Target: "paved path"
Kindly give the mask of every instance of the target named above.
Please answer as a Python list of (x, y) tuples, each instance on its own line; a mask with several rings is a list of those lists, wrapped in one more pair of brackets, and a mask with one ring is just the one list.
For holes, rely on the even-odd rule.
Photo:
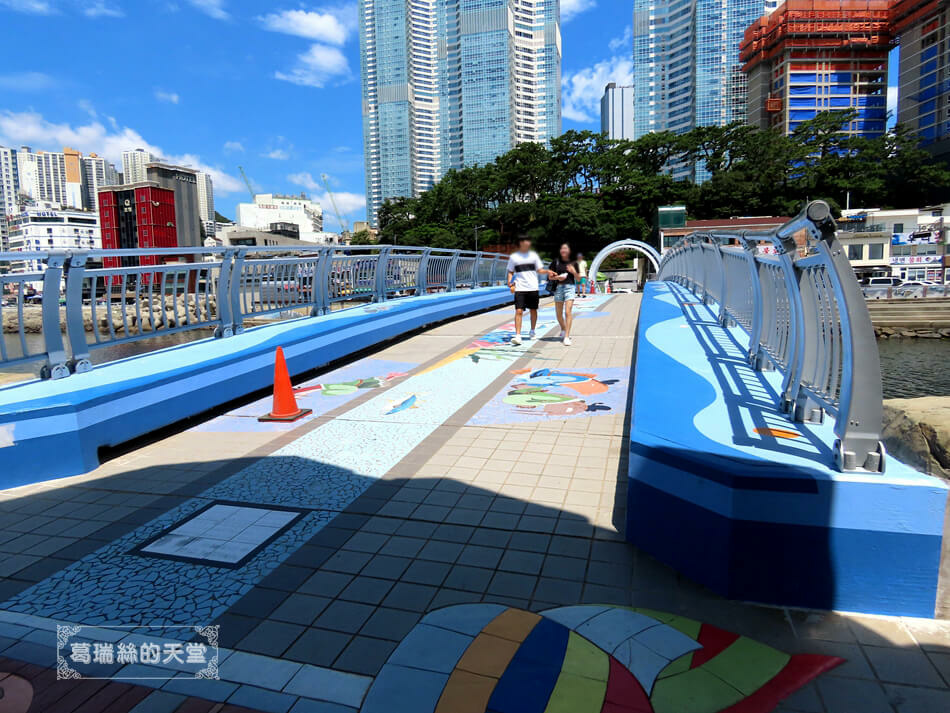
[(550, 697), (546, 710), (667, 710), (685, 713), (722, 710), (749, 697), (749, 712), (773, 708), (766, 691), (786, 693), (838, 661), (797, 657), (814, 653), (847, 660), (781, 702), (779, 711), (877, 712), (950, 711), (950, 628), (944, 623), (795, 612), (726, 602), (624, 543), (626, 409), (638, 296), (586, 299), (579, 309), (573, 348), (559, 344), (550, 308), (542, 311), (542, 339), (512, 348), (506, 309), (442, 325), (300, 384), (298, 399), (315, 413), (296, 425), (258, 424), (268, 399), (235, 408), (114, 457), (92, 474), (0, 493), (0, 658), (0, 677), (14, 661), (25, 662), (57, 706), (32, 710), (107, 710), (72, 692), (92, 682), (50, 681), (56, 662), (55, 623), (85, 624), (89, 640), (175, 642), (193, 637), (188, 624), (219, 624), (219, 681), (173, 678), (143, 678), (145, 669), (132, 664), (101, 667), (100, 674), (122, 678), (129, 691), (109, 711), (221, 710), (328, 711), (525, 711)]

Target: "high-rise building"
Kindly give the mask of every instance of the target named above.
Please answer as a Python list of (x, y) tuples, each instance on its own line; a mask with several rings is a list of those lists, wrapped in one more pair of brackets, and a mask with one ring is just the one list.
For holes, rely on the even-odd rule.
[(145, 150), (140, 148), (138, 149), (123, 151), (122, 157), (123, 175), (123, 180), (125, 184), (129, 184), (147, 181), (147, 175), (146, 168), (148, 164), (162, 160)]
[(950, 158), (950, 77), (947, 72), (950, 65), (950, 2), (946, 0), (896, 0), (891, 7), (891, 31), (899, 40), (900, 51), (897, 121), (920, 134), (921, 145), (939, 157)]
[(299, 239), (306, 242), (317, 243), (327, 242), (326, 235), (323, 231), (322, 209), (319, 203), (310, 200), (304, 192), (298, 196), (271, 194), (259, 194), (254, 196), (254, 203), (242, 203), (237, 206), (237, 226), (265, 231), (278, 232), (280, 224), (296, 225)]
[(33, 152), (31, 148), (24, 146), (16, 154), (20, 195), (33, 201), (45, 201), (71, 207), (82, 207), (80, 190), (77, 195), (75, 184), (67, 188), (66, 155), (61, 152)]
[(378, 209), (387, 198), (420, 195), (451, 169), (488, 163), (522, 141), (544, 142), (560, 133), (561, 43), (557, 0), (359, 0), (364, 139), (368, 215), (375, 226)]
[(774, 127), (789, 135), (804, 121), (815, 118), (821, 111), (856, 110), (856, 119), (844, 128), (847, 134), (869, 137), (882, 136), (886, 130), (887, 74), (891, 38), (888, 21), (890, 0), (788, 0), (772, 13), (759, 19), (747, 28), (741, 46), (741, 57), (749, 83), (747, 118), (750, 124), (764, 128)]
[(164, 189), (171, 190), (174, 195), (176, 232), (178, 247), (203, 247), (203, 240), (201, 236), (201, 216), (198, 194), (198, 172), (188, 168), (160, 163), (151, 163), (146, 166), (146, 180)]
[[(771, 0), (670, 0), (664, 3), (653, 0), (634, 0), (633, 37), (634, 83), (634, 137), (638, 138), (649, 132), (671, 131), (682, 134), (698, 126), (722, 125), (745, 120), (746, 84), (739, 60), (739, 45), (746, 27), (776, 4)], [(681, 163), (669, 167), (676, 178), (690, 178), (700, 181), (707, 177), (704, 167)]]
[(98, 211), (98, 194), (101, 189), (108, 186), (116, 185), (120, 183), (119, 175), (112, 163), (94, 153), (81, 158), (83, 177), (82, 193), (83, 207), (87, 210)]
[(0, 147), (0, 249), (6, 249), (8, 234), (7, 216), (17, 212), (17, 198), (19, 191), (19, 185), (15, 150), (7, 147)]
[(196, 176), (197, 180), (198, 206), (201, 223), (204, 228), (206, 237), (213, 237), (216, 232), (215, 210), (214, 203), (213, 181), (210, 175), (199, 171)]
[(630, 86), (619, 86), (615, 83), (608, 83), (605, 88), (604, 94), (601, 100), (601, 132), (614, 140), (631, 140), (635, 138), (634, 117), (634, 88)]

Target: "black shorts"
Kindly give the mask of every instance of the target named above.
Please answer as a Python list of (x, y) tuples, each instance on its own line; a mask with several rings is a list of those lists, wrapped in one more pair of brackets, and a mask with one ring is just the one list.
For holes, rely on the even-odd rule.
[(539, 291), (517, 291), (514, 296), (515, 297), (514, 301), (515, 309), (520, 310), (537, 310), (539, 306)]

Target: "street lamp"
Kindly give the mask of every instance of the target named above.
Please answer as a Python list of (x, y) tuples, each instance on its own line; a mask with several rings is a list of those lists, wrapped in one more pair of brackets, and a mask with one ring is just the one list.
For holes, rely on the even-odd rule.
[(481, 229), (487, 229), (487, 226), (483, 225), (479, 225), (474, 228), (475, 236), (475, 250), (477, 253), (478, 249), (478, 231)]

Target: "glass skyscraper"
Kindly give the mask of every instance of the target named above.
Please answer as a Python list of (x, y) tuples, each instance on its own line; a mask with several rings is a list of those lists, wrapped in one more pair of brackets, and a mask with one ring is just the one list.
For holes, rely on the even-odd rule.
[[(777, 6), (776, 0), (634, 0), (633, 39), (635, 136), (639, 138), (646, 133), (664, 131), (684, 133), (698, 126), (721, 125), (745, 120), (747, 84), (739, 60), (739, 48), (745, 29), (754, 21)], [(679, 163), (670, 167), (675, 177), (701, 181), (707, 177), (704, 167)]]
[(559, 0), (360, 0), (359, 7), (367, 208), (370, 221), (375, 227), (378, 209), (387, 198), (420, 195), (450, 169), (489, 162), (523, 141), (543, 142), (560, 133), (561, 38), (559, 24)]

